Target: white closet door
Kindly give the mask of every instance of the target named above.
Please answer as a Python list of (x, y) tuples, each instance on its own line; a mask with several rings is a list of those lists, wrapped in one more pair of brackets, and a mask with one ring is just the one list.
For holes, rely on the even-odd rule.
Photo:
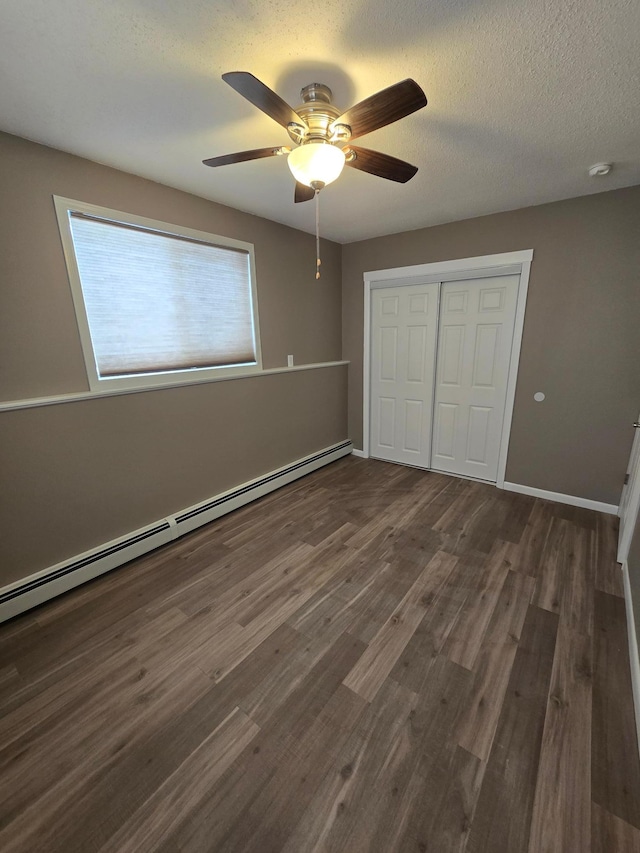
[(496, 482), (519, 281), (518, 275), (489, 278), (442, 283), (440, 298), (440, 316), (434, 410), (434, 427), (431, 468)]
[(371, 455), (377, 458), (426, 468), (430, 467), (430, 450), (434, 373), (438, 311), (438, 283), (376, 289), (372, 291), (371, 404)]

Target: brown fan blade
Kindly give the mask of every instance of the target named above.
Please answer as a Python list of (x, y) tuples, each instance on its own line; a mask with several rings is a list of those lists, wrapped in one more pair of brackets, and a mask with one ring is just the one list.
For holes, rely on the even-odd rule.
[(297, 203), (308, 201), (314, 198), (315, 192), (313, 188), (298, 182), (296, 182), (294, 197), (294, 202)]
[(373, 95), (352, 107), (335, 120), (332, 125), (333, 129), (337, 124), (348, 125), (351, 129), (351, 138), (357, 138), (396, 121), (422, 108), (427, 105), (427, 98), (418, 84), (413, 80), (408, 78)]
[(387, 179), (402, 183), (406, 183), (418, 172), (418, 167), (412, 165), (407, 162), (391, 156), (365, 148), (349, 145), (346, 151), (351, 150), (357, 155), (351, 160), (347, 159), (346, 165), (375, 175)]
[(279, 96), (253, 75), (247, 72), (236, 71), (223, 74), (222, 79), (241, 95), (285, 128), (291, 123), (306, 127), (304, 120)]
[(278, 155), (288, 153), (289, 149), (281, 146), (277, 147), (266, 148), (244, 151), (203, 160), (203, 164), (214, 167), (269, 157)]

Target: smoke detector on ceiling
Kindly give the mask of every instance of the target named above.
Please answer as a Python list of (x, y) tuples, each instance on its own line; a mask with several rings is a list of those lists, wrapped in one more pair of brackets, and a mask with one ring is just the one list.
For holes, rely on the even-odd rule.
[(591, 177), (604, 176), (610, 173), (612, 168), (612, 164), (608, 163), (599, 163), (595, 164), (588, 169), (588, 173)]

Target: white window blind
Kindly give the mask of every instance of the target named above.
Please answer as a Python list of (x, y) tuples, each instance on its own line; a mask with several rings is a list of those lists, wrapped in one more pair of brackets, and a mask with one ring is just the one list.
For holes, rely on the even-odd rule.
[(70, 211), (69, 215), (74, 249), (98, 375), (103, 378), (199, 368), (257, 364), (253, 314), (250, 259), (247, 251), (212, 244), (176, 234), (165, 233)]

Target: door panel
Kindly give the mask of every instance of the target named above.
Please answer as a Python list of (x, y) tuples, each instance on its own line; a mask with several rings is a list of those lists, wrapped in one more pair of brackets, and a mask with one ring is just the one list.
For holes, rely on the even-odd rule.
[(473, 388), (495, 388), (495, 379), (496, 359), (499, 348), (500, 325), (479, 325), (476, 329), (476, 336), (472, 383)]
[(434, 454), (444, 459), (454, 459), (454, 438), (456, 433), (458, 406), (445, 403), (437, 403), (436, 420), (436, 439), (434, 445)]
[(468, 295), (466, 291), (457, 289), (459, 286), (457, 282), (455, 287), (443, 292), (442, 297), (444, 300), (444, 312), (448, 314), (466, 314), (467, 310), (467, 305)]
[(442, 283), (434, 413), (435, 427), (431, 468), (496, 482), (519, 281), (518, 274), (500, 277)]
[(381, 342), (380, 351), (380, 376), (382, 380), (393, 382), (397, 379), (397, 352), (398, 344), (397, 340), (398, 330), (395, 326), (380, 329)]
[(381, 300), (381, 313), (390, 316), (397, 316), (399, 308), (399, 300), (397, 295), (395, 295), (386, 297)]
[(425, 361), (426, 335), (428, 329), (424, 326), (410, 326), (408, 329), (408, 348), (407, 371), (407, 381), (411, 383), (424, 383), (426, 366)]
[(491, 415), (491, 409), (477, 406), (470, 406), (469, 413), (469, 427), (467, 439), (467, 460), (479, 464), (487, 464), (489, 437), (489, 430)]
[(421, 447), (422, 425), (422, 417), (424, 406), (423, 400), (405, 400), (405, 439), (404, 450), (412, 452), (420, 452)]
[(395, 399), (391, 398), (381, 398), (379, 400), (378, 418), (379, 430), (379, 442), (381, 446), (388, 448), (393, 448), (395, 441)]
[(458, 387), (460, 386), (462, 371), (462, 361), (465, 330), (464, 326), (448, 326), (442, 329), (439, 360), (440, 366), (440, 384)]
[(372, 346), (371, 351), (371, 455), (377, 458), (410, 464), (426, 468), (430, 467), (431, 431), (437, 324), (438, 320), (438, 283), (376, 289), (372, 290), (371, 305)]
[(488, 289), (484, 288), (480, 290), (479, 307), (480, 312), (485, 312), (502, 311), (504, 307), (505, 287), (500, 288)]
[(414, 294), (409, 297), (409, 313), (426, 315), (428, 311), (428, 294), (423, 293), (421, 294)]

